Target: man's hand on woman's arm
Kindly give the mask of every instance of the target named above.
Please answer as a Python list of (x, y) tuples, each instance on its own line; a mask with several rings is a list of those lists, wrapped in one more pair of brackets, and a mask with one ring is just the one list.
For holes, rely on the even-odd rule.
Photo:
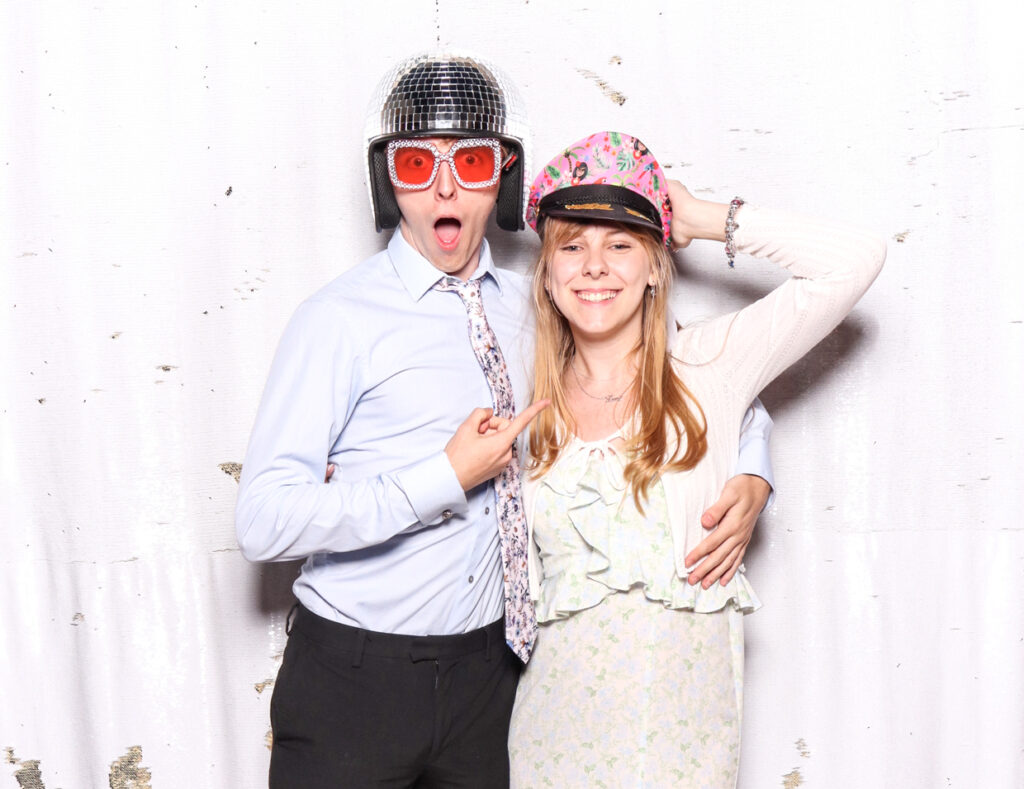
[(702, 514), (701, 523), (704, 528), (712, 531), (686, 557), (686, 566), (694, 568), (686, 580), (692, 585), (700, 583), (705, 590), (719, 580), (724, 586), (732, 579), (741, 564), (759, 515), (767, 502), (773, 488), (760, 475), (740, 474), (727, 482), (718, 501)]

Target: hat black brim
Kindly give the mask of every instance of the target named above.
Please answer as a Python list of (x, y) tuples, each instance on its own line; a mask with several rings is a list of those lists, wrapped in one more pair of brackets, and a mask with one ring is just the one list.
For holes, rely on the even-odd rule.
[[(562, 188), (545, 196), (538, 205), (539, 218), (555, 217), (572, 221), (591, 220), (621, 223), (641, 228), (652, 232), (661, 240), (663, 233), (660, 212), (648, 199), (626, 187), (602, 184), (588, 184)], [(542, 230), (542, 224), (538, 224), (538, 230)]]

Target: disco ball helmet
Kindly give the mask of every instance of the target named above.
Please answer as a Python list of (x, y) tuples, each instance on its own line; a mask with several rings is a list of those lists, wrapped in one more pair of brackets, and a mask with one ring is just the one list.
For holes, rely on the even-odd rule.
[(401, 217), (388, 171), (386, 151), (388, 141), (398, 138), (433, 137), (494, 137), (516, 157), (501, 170), (495, 218), (500, 228), (513, 231), (524, 228), (525, 176), (529, 171), (526, 155), (528, 128), (524, 104), (517, 88), (505, 73), (490, 63), (474, 56), (446, 54), (421, 54), (402, 61), (385, 75), (377, 86), (368, 108), (365, 132), (367, 161), (367, 181), (377, 231), (398, 226)]

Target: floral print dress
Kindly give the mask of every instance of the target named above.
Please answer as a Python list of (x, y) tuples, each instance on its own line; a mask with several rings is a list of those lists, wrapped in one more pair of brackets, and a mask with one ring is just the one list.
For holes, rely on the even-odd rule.
[(743, 658), (742, 612), (757, 606), (756, 598), (743, 587), (742, 600), (716, 585), (723, 596), (720, 610), (708, 614), (684, 609), (694, 592), (674, 571), (664, 491), (660, 482), (653, 486), (642, 515), (625, 487), (622, 457), (614, 445), (617, 435), (593, 443), (574, 439), (542, 481), (537, 493), (534, 533), (544, 570), (537, 616), (542, 624), (535, 652), (521, 679), (512, 720), (509, 745), (513, 787), (706, 787), (716, 789), (735, 786), (739, 756)]

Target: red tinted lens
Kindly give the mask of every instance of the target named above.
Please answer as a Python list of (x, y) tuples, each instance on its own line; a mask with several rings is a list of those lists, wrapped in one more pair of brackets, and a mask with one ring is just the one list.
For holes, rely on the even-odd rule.
[(394, 153), (394, 160), (395, 172), (399, 180), (405, 183), (415, 185), (424, 184), (429, 180), (434, 168), (434, 155), (430, 150), (413, 147), (398, 147)]
[(453, 157), (458, 174), (463, 181), (471, 183), (491, 180), (495, 174), (495, 153), (491, 147), (484, 146), (463, 147), (455, 152)]

